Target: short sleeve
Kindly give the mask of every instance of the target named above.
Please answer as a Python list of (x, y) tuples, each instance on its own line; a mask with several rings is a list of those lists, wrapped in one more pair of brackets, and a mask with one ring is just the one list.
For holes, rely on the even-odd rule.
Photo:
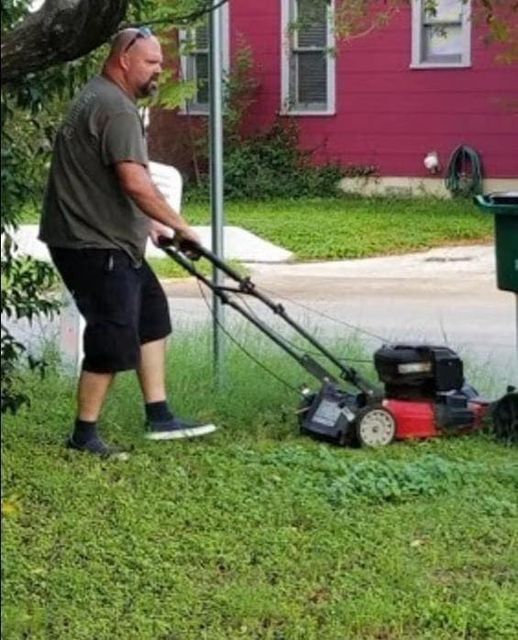
[(114, 164), (118, 162), (131, 161), (144, 165), (148, 165), (148, 155), (146, 142), (142, 130), (142, 125), (138, 114), (129, 112), (123, 112), (110, 116), (104, 128), (101, 140), (101, 155), (103, 164), (108, 165)]

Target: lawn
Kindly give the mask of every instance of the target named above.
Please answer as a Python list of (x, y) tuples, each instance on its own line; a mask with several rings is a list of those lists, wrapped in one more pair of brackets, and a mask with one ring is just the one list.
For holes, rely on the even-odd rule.
[[(315, 260), (355, 258), (402, 253), (450, 244), (490, 242), (493, 236), (492, 217), (482, 213), (469, 201), (459, 200), (372, 198), (344, 197), (340, 198), (289, 200), (277, 200), (269, 202), (229, 202), (225, 204), (226, 224), (240, 226), (293, 252), (297, 260)], [(187, 202), (183, 213), (192, 224), (205, 225), (210, 223), (210, 209), (207, 203)], [(23, 213), (22, 221), (26, 223), (36, 223), (38, 214), (33, 210), (29, 209)]]
[[(210, 334), (182, 333), (169, 352), (170, 394), (181, 412), (215, 420), (221, 429), (207, 439), (182, 443), (152, 443), (142, 440), (142, 411), (134, 376), (122, 375), (117, 381), (104, 414), (103, 429), (107, 437), (134, 447), (128, 462), (104, 462), (61, 448), (73, 413), (73, 382), (53, 372), (42, 381), (35, 373), (22, 382), (33, 400), (31, 406), (4, 421), (2, 432), (3, 464), (3, 639), (135, 640), (430, 640), (515, 638), (518, 625), (517, 597), (518, 461), (515, 451), (483, 435), (390, 446), (378, 451), (343, 449), (299, 437), (294, 412), (298, 397), (233, 348), (229, 350), (223, 385), (216, 391), (211, 386)], [(305, 381), (308, 375), (245, 327), (239, 338), (290, 386)], [(334, 344), (334, 351), (362, 358), (360, 345)], [(499, 385), (484, 372), (475, 382), (490, 394)]]
[[(268, 202), (230, 202), (225, 205), (226, 224), (240, 226), (293, 252), (298, 260), (312, 260), (358, 258), (402, 253), (445, 245), (491, 242), (493, 236), (491, 216), (484, 215), (469, 201), (458, 200), (420, 199), (399, 199), (381, 198), (369, 199), (344, 197), (324, 199), (285, 200)], [(186, 203), (184, 214), (192, 224), (210, 224), (209, 206), (197, 203)]]

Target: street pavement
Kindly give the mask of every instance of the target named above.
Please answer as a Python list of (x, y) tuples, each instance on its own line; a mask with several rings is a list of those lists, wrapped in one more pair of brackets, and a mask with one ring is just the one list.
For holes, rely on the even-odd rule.
[[(494, 250), (491, 245), (449, 247), (400, 256), (316, 263), (250, 264), (249, 268), (252, 279), (259, 289), (277, 301), (284, 303), (288, 311), (294, 318), (326, 339), (360, 337), (369, 349), (375, 349), (382, 341), (401, 342), (426, 342), (449, 345), (476, 366), (498, 377), (518, 382), (517, 367), (515, 297), (512, 293), (499, 291), (496, 286)], [(178, 322), (209, 319), (206, 301), (201, 297), (197, 284), (191, 280), (164, 282), (171, 303), (172, 315)], [(254, 303), (253, 308), (279, 326), (277, 321), (268, 310)], [(226, 317), (231, 318), (235, 312), (228, 310)]]
[[(375, 349), (382, 341), (427, 342), (449, 345), (476, 367), (514, 384), (518, 383), (517, 351), (516, 298), (512, 293), (499, 291), (496, 286), (494, 247), (487, 245), (446, 247), (399, 256), (325, 262), (293, 263), (289, 252), (241, 229), (230, 227), (225, 230), (225, 259), (239, 259), (245, 263), (255, 284), (276, 302), (282, 302), (294, 319), (324, 340), (362, 338), (368, 350)], [(178, 327), (210, 323), (211, 293), (202, 295), (197, 282), (191, 278), (163, 282), (169, 299), (173, 320)], [(22, 227), (17, 238), (21, 251), (45, 259), (47, 249), (36, 240), (36, 227)], [(264, 306), (252, 301), (252, 308), (277, 329), (283, 324)], [(224, 314), (230, 328), (240, 325), (238, 314), (229, 308)], [(198, 228), (205, 246), (210, 246), (210, 227)], [(163, 252), (153, 247), (150, 255), (163, 256)], [(44, 325), (45, 336), (49, 335), (50, 328)], [(38, 329), (26, 330), (33, 336)]]

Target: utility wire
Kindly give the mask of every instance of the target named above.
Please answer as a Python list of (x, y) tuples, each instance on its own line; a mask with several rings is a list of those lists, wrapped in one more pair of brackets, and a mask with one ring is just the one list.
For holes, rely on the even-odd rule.
[(309, 306), (272, 291), (261, 286), (261, 290), (274, 296), (306, 310), (314, 314), (330, 320), (347, 327), (348, 328), (376, 339), (385, 343), (391, 341), (387, 338), (379, 335), (337, 318), (325, 313), (316, 310)]
[(279, 376), (271, 370), (259, 360), (233, 337), (231, 333), (225, 328), (215, 314), (213, 308), (207, 298), (199, 280), (197, 278), (197, 283), (201, 296), (205, 303), (211, 315), (218, 326), (229, 339), (247, 356), (256, 364), (279, 382), (291, 390), (297, 392), (295, 393), (300, 394), (300, 390), (295, 387)]
[[(275, 330), (270, 327), (270, 331), (276, 335), (295, 350), (309, 355), (322, 357), (323, 353), (319, 352), (308, 350), (286, 337), (281, 333)], [(240, 294), (239, 298), (242, 303), (255, 318), (260, 321), (260, 318), (246, 299), (246, 294)], [(346, 356), (341, 357), (337, 357), (337, 359), (343, 361), (346, 365), (348, 362), (363, 363), (371, 363), (373, 360), (359, 359), (353, 358)]]

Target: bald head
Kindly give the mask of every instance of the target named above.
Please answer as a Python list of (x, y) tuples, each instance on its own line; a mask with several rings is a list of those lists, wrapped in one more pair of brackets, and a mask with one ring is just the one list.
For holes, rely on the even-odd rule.
[(147, 28), (128, 28), (119, 32), (113, 37), (109, 54), (103, 68), (103, 74), (122, 88), (134, 98), (141, 98), (154, 94), (158, 87), (158, 78), (161, 71), (163, 61), (160, 43)]
[(146, 29), (132, 28), (128, 28), (118, 32), (112, 37), (110, 51), (107, 59), (118, 57), (128, 50), (140, 39), (146, 39), (152, 37), (151, 32)]

